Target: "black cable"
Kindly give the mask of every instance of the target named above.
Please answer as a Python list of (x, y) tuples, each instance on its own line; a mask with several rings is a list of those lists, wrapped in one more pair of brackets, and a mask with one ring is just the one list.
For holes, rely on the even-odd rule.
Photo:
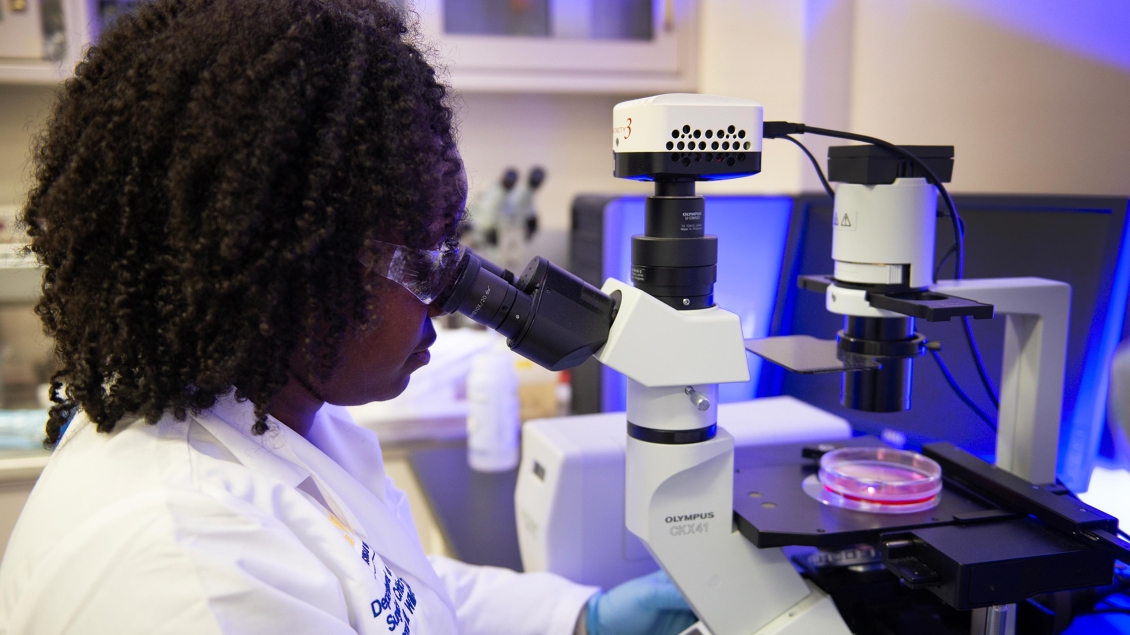
[(941, 270), (950, 257), (955, 253), (957, 245), (955, 241), (943, 255), (941, 259), (936, 266), (933, 275), (934, 282), (936, 283), (939, 277)]
[[(956, 241), (950, 245), (950, 246), (944, 254), (942, 258), (935, 267), (933, 279), (936, 284), (938, 278), (941, 274), (941, 271), (949, 257), (954, 254), (957, 248), (957, 243)], [(960, 223), (960, 229), (962, 236), (964, 236), (965, 230), (965, 226), (964, 221), (959, 219)]]
[(800, 142), (791, 136), (784, 135), (776, 138), (786, 139), (799, 147), (809, 159), (817, 173), (819, 177), (824, 189), (828, 195), (834, 199), (834, 191), (827, 179), (818, 161), (810, 151)]
[(941, 359), (937, 350), (930, 349), (931, 353), (944, 377), (958, 397), (984, 421), (991, 428), (995, 431), (997, 430), (996, 422), (986, 413), (975, 404), (972, 400), (960, 387), (951, 373), (948, 368)]
[(975, 365), (982, 384), (988, 396), (994, 407), (999, 411), (999, 400), (994, 387), (989, 377), (979, 350), (972, 332), (970, 318), (966, 316), (962, 318), (962, 324), (966, 340), (969, 346), (975, 361)]

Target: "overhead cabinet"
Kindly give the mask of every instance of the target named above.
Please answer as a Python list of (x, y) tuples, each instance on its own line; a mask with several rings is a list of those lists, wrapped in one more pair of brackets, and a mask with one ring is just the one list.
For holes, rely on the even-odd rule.
[(98, 1), (78, 0), (0, 0), (0, 84), (54, 84), (70, 76), (83, 50), (93, 39), (96, 34), (91, 30), (98, 22), (90, 18), (98, 12)]
[(575, 92), (621, 94), (694, 90), (696, 84), (697, 4), (694, 0), (418, 0), (412, 5), (428, 38), (435, 42), (439, 65), (444, 67), (454, 88), (465, 91), (527, 92)]

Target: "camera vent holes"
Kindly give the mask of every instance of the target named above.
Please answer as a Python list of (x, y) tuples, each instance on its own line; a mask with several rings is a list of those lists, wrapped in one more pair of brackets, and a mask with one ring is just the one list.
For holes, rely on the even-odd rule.
[[(742, 162), (746, 162), (746, 153), (724, 152), (713, 153), (711, 152), (702, 153), (698, 152), (672, 152), (669, 156), (672, 163), (679, 164), (685, 167), (689, 167), (693, 163), (705, 162), (706, 163), (723, 163), (728, 166), (732, 167)], [(693, 144), (688, 148), (693, 151), (694, 147)]]

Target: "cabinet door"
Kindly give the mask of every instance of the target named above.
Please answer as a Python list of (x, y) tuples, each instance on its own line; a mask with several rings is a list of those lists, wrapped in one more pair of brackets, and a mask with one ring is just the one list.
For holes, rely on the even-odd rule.
[(92, 41), (87, 0), (0, 0), (0, 84), (54, 84), (71, 75), (84, 47)]
[(44, 56), (44, 41), (39, 0), (24, 0), (10, 1), (0, 0), (0, 59), (31, 60), (42, 60)]
[(693, 90), (695, 83), (695, 53), (697, 30), (696, 0), (416, 0), (412, 5), (417, 12), (426, 35), (435, 42), (440, 64), (448, 67), (452, 84), (461, 90), (630, 93)]

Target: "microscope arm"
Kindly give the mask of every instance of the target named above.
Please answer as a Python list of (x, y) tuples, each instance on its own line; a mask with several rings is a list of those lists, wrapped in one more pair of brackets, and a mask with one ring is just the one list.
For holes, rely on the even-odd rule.
[(1038, 484), (1055, 483), (1057, 472), (1060, 424), (1072, 288), (1066, 283), (1038, 278), (1003, 278), (942, 281), (931, 287), (952, 296), (993, 304), (998, 312), (1006, 316), (996, 457), (996, 465), (1030, 482)]
[(734, 528), (733, 516), (734, 438), (716, 427), (718, 383), (747, 381), (749, 377), (739, 317), (716, 307), (693, 311), (679, 311), (626, 283), (610, 278), (601, 290), (607, 295), (620, 294), (620, 308), (605, 346), (595, 354), (599, 361), (628, 376), (628, 437), (626, 457), (626, 524), (663, 567), (713, 635), (749, 635), (756, 633), (847, 635), (847, 629), (829, 596), (803, 580), (781, 549), (758, 549)]

